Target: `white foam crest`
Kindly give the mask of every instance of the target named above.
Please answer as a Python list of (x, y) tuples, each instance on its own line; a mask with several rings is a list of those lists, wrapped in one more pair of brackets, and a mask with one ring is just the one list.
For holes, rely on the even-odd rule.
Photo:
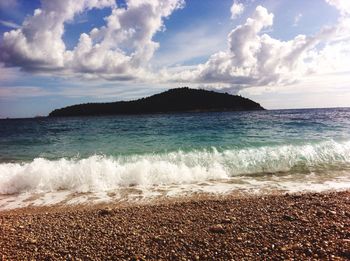
[(223, 180), (242, 175), (265, 173), (292, 172), (296, 167), (297, 171), (330, 170), (335, 167), (350, 165), (350, 141), (342, 142), (328, 141), (317, 144), (273, 146), (266, 147), (228, 150), (220, 152), (215, 149), (209, 150), (186, 152), (181, 151), (161, 154), (156, 154), (125, 156), (115, 158), (95, 155), (85, 159), (69, 159), (49, 160), (42, 158), (37, 158), (28, 163), (0, 163), (0, 194), (4, 195), (27, 192), (51, 192), (68, 190), (74, 192), (95, 192), (112, 190), (122, 187), (134, 186), (147, 187), (156, 185), (191, 184), (211, 180)]
[(78, 192), (86, 192), (107, 191), (115, 188), (135, 185), (146, 186), (154, 185), (192, 183), (204, 180), (226, 178), (226, 173), (220, 166), (214, 163), (209, 169), (199, 165), (191, 166), (187, 166), (183, 162), (175, 163), (163, 160), (152, 160), (145, 158), (134, 161), (121, 163), (120, 160), (102, 156), (93, 156), (86, 159), (74, 160), (63, 159), (52, 161), (41, 158), (37, 158), (33, 162), (22, 164), (14, 163), (0, 164), (0, 194), (9, 194), (25, 192), (46, 192), (64, 190), (68, 190)]

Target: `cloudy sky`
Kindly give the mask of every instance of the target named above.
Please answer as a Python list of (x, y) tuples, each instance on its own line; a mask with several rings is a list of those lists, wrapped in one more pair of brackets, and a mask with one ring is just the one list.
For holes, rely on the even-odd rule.
[(46, 115), (53, 109), (77, 103), (128, 100), (149, 95), (171, 88), (183, 86), (218, 90), (242, 95), (258, 102), (267, 109), (350, 106), (350, 0), (344, 0), (219, 0), (30, 0), (0, 0), (0, 118), (11, 117), (29, 117), (37, 115)]

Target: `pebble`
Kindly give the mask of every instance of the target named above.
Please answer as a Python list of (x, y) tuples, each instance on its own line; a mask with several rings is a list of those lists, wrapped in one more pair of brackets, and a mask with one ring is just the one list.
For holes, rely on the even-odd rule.
[(226, 218), (222, 220), (222, 223), (229, 224), (227, 223), (231, 223), (231, 219), (230, 218)]
[(210, 227), (209, 226), (209, 231), (213, 233), (225, 233), (225, 231), (224, 227), (220, 224), (215, 224), (217, 225), (214, 225)]
[(100, 209), (98, 213), (99, 213), (99, 215), (103, 216), (107, 215), (112, 214), (112, 209), (108, 207), (107, 208), (101, 209)]
[(296, 218), (294, 216), (288, 215), (283, 215), (283, 219), (289, 221), (294, 221)]
[(338, 213), (335, 211), (329, 210), (328, 212), (333, 215), (336, 215)]

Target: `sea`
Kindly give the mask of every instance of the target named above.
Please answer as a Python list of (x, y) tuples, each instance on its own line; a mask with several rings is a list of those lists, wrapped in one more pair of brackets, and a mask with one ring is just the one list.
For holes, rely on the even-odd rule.
[(223, 195), (229, 194), (252, 195), (304, 192), (318, 192), (336, 190), (345, 190), (350, 188), (350, 108), (334, 108), (328, 109), (273, 110), (241, 112), (182, 113), (143, 115), (90, 117), (11, 119), (0, 120), (0, 210), (32, 206), (90, 204), (105, 202), (146, 202), (159, 199), (196, 196), (204, 194)]

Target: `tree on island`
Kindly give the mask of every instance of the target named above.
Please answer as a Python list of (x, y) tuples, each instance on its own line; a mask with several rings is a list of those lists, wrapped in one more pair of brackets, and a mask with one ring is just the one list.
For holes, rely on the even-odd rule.
[(227, 93), (222, 93), (200, 89), (193, 89), (186, 87), (173, 89), (141, 99), (129, 101), (122, 101), (106, 103), (89, 103), (70, 106), (52, 111), (49, 115), (50, 117), (67, 116), (88, 116), (109, 115), (132, 114), (172, 113), (179, 112), (198, 112), (221, 111), (241, 111), (264, 110), (259, 104), (249, 99), (236, 95), (231, 95)]

